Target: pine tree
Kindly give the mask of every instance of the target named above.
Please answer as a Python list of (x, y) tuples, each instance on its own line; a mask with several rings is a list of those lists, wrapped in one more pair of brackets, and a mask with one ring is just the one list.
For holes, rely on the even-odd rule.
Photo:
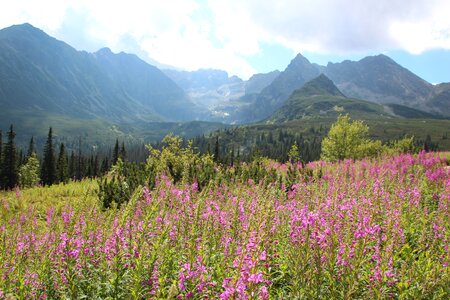
[(23, 150), (20, 150), (17, 155), (17, 167), (19, 167), (24, 164), (26, 163), (26, 158), (23, 153)]
[(2, 130), (0, 130), (0, 189), (2, 186), (3, 180), (2, 176), (3, 160), (2, 152), (3, 146), (2, 134)]
[(65, 150), (65, 146), (63, 142), (60, 146), (60, 151), (58, 157), (56, 168), (57, 174), (56, 172), (57, 181), (66, 183), (67, 182), (69, 177), (68, 170), (68, 158)]
[(37, 152), (35, 150), (35, 146), (34, 137), (32, 136), (30, 140), (28, 149), (27, 153), (27, 157), (30, 157), (33, 153)]
[(75, 154), (73, 150), (71, 153), (71, 155), (69, 161), (68, 173), (69, 177), (70, 178), (74, 179), (76, 174), (75, 159)]
[(214, 160), (217, 162), (219, 162), (219, 138), (220, 137), (216, 136), (216, 139), (214, 151)]
[(87, 168), (87, 177), (92, 178), (93, 176), (93, 159), (92, 155), (91, 155), (88, 161)]
[(48, 137), (44, 150), (44, 157), (42, 166), (41, 171), (41, 178), (44, 185), (51, 185), (56, 182), (57, 178), (56, 173), (55, 158), (53, 144), (52, 129), (50, 126), (49, 130)]
[(98, 155), (96, 155), (93, 162), (93, 177), (98, 177), (99, 175), (99, 162)]
[(117, 138), (116, 141), (113, 153), (112, 163), (113, 165), (117, 163), (119, 156), (119, 142)]
[(14, 143), (15, 133), (13, 129), (13, 125), (11, 125), (8, 134), (8, 142), (6, 143), (2, 152), (3, 156), (2, 167), (1, 171), (2, 185), (2, 189), (11, 189), (15, 187), (18, 183), (18, 179), (17, 158), (16, 148)]
[(230, 158), (231, 156), (230, 166), (234, 166), (234, 158), (235, 154), (234, 153), (234, 145), (231, 151)]
[(126, 152), (124, 143), (123, 141), (120, 149), (119, 157), (123, 160), (121, 161), (124, 161), (126, 160)]
[(77, 175), (77, 180), (81, 180), (81, 179), (86, 177), (87, 171), (87, 167), (86, 160), (87, 162), (86, 158), (80, 155), (78, 157), (78, 168), (77, 172), (79, 172)]
[(76, 180), (80, 180), (82, 179), (84, 174), (83, 167), (83, 161), (81, 147), (81, 137), (79, 137), (78, 154), (77, 161), (76, 172), (75, 176)]
[(100, 175), (106, 174), (109, 170), (109, 161), (108, 157), (105, 157), (102, 162), (100, 169), (100, 173), (101, 173)]

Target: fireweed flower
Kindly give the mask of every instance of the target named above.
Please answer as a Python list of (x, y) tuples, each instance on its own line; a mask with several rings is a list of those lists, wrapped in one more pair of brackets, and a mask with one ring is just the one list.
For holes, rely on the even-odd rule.
[[(78, 203), (72, 207), (40, 209), (32, 207), (16, 212), (17, 207), (2, 199), (0, 226), (0, 299), (22, 291), (23, 298), (69, 298), (76, 294), (95, 298), (100, 290), (105, 298), (132, 294), (139, 298), (164, 298), (170, 295), (177, 298), (228, 299), (265, 299), (279, 297), (294, 298), (302, 293), (318, 298), (329, 298), (346, 292), (356, 297), (396, 296), (406, 298), (437, 298), (435, 292), (448, 285), (449, 251), (450, 173), (445, 169), (447, 162), (433, 154), (421, 153), (416, 156), (408, 154), (389, 157), (332, 163), (316, 162), (297, 168), (298, 179), (289, 189), (285, 183), (287, 168), (285, 164), (272, 163), (267, 169), (275, 168), (280, 180), (276, 183), (236, 178), (232, 181), (226, 180), (198, 191), (198, 185), (173, 184), (168, 177), (158, 177), (153, 190), (143, 189), (141, 199), (115, 210), (105, 211)], [(426, 295), (420, 294), (417, 284), (430, 293)], [(25, 199), (25, 189), (20, 199)]]

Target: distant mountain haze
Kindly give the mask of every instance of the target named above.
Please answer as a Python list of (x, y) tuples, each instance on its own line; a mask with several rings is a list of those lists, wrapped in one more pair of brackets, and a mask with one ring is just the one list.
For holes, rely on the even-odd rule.
[(280, 71), (276, 70), (268, 73), (262, 73), (256, 74), (250, 77), (248, 81), (245, 84), (245, 94), (257, 94), (261, 92), (264, 88), (271, 84), (280, 73)]

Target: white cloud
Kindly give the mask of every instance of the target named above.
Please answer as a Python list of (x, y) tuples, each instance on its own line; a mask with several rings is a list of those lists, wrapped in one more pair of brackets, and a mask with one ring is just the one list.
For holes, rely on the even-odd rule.
[[(126, 1), (82, 0), (17, 0), (0, 3), (0, 28), (20, 23), (28, 22), (69, 43), (79, 49), (93, 51), (102, 46), (107, 46), (116, 51), (125, 50), (139, 52), (145, 51), (148, 56), (162, 63), (190, 70), (209, 67), (224, 69), (231, 73), (247, 78), (255, 71), (245, 59), (261, 52), (263, 44), (281, 44), (297, 52), (308, 51), (332, 54), (342, 54), (362, 52), (378, 52), (397, 49), (404, 49), (412, 53), (419, 53), (434, 48), (450, 48), (450, 3), (446, 0), (367, 0), (363, 1), (345, 0), (282, 0), (278, 1), (254, 0), (130, 0)], [(127, 46), (124, 41), (133, 41)]]
[(3, 0), (0, 3), (0, 27), (3, 28), (15, 24), (28, 22), (33, 24), (36, 26), (50, 30), (56, 30), (63, 20), (68, 3), (68, 0), (42, 0), (38, 1), (20, 0), (11, 1)]
[[(211, 19), (211, 11), (208, 16), (200, 17), (194, 15), (202, 8), (196, 0), (149, 1), (145, 0), (111, 1), (100, 1), (82, 0), (76, 1), (62, 0), (50, 0), (34, 1), (19, 0), (6, 4), (0, 4), (0, 26), (4, 27), (20, 23), (28, 22), (54, 36), (65, 41), (79, 49), (94, 51), (103, 46), (109, 47), (116, 52), (124, 50), (139, 52), (145, 51), (148, 56), (161, 63), (170, 65), (189, 70), (195, 70), (201, 68), (218, 68), (227, 70), (231, 74), (237, 74), (243, 77), (250, 77), (255, 71), (242, 56), (257, 51), (258, 45), (256, 39), (250, 44), (244, 45), (247, 41), (243, 36), (229, 40), (230, 34), (220, 32), (225, 26)], [(122, 43), (130, 39), (134, 41), (133, 46), (141, 49), (131, 49)], [(234, 29), (238, 30), (239, 24), (234, 24)]]
[[(350, 53), (369, 51), (381, 51), (399, 48), (417, 52), (419, 44), (422, 51), (434, 47), (449, 47), (450, 7), (447, 0), (367, 0), (363, 1), (345, 0), (288, 0), (271, 2), (254, 0), (246, 0), (247, 10), (252, 12), (252, 19), (257, 25), (286, 46), (299, 51), (316, 51), (324, 53)], [(413, 43), (410, 31), (415, 32), (418, 28), (421, 34), (416, 37)]]

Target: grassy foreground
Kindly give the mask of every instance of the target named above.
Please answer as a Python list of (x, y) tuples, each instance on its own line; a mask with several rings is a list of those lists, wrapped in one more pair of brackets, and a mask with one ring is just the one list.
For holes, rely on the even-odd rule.
[(0, 298), (35, 299), (149, 299), (366, 299), (370, 298), (419, 299), (448, 299), (450, 295), (450, 174), (447, 155), (421, 153), (415, 156), (409, 154), (355, 162), (349, 161), (334, 163), (315, 162), (307, 166), (310, 172), (303, 172), (300, 166), (266, 164), (282, 177), (294, 169), (300, 175), (292, 187), (285, 187), (282, 181), (262, 182), (219, 181), (200, 191), (195, 184), (190, 186), (174, 185), (165, 177), (161, 177), (154, 190), (140, 189), (128, 204), (119, 209), (102, 210), (96, 197), (96, 182), (90, 181), (0, 194)]

